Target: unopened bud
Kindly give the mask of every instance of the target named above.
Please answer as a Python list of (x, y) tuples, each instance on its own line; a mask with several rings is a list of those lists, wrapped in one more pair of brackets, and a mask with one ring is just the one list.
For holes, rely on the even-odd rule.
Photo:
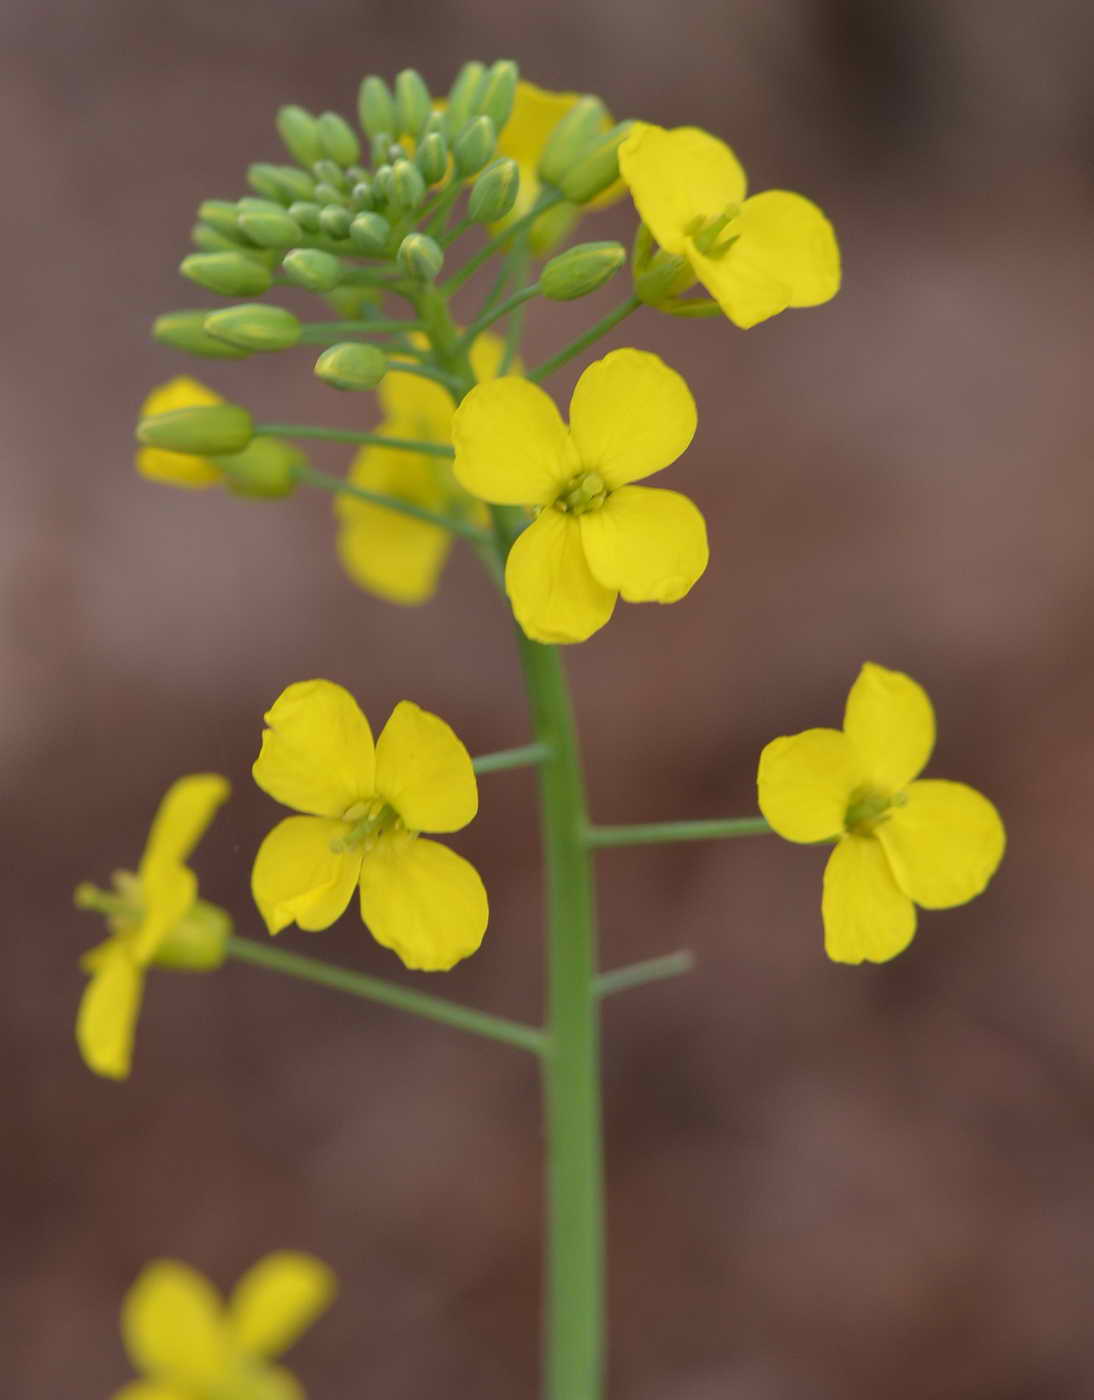
[(273, 200), (280, 200), (282, 196), (282, 187), (276, 176), (276, 167), (266, 163), (254, 163), (249, 166), (246, 174), (247, 182), (256, 193)]
[(389, 203), (400, 212), (410, 212), (417, 208), (424, 198), (426, 187), (425, 181), (417, 166), (407, 159), (401, 159), (393, 166), (388, 197)]
[(486, 70), (482, 62), (472, 61), (463, 65), (450, 90), (444, 116), (450, 142), (458, 137), (472, 114), (477, 93), (485, 78)]
[(243, 209), (238, 216), (238, 226), (254, 243), (263, 248), (284, 248), (292, 246), (300, 241), (302, 229), (285, 211), (274, 212)]
[(224, 961), (227, 940), (233, 929), (232, 921), (226, 910), (197, 898), (185, 915), (174, 923), (159, 943), (152, 960), (155, 965), (177, 971), (206, 972), (216, 970)]
[(198, 208), (198, 219), (226, 237), (232, 239), (236, 244), (240, 243), (237, 219), (239, 208), (235, 202), (222, 200), (209, 199), (202, 201)]
[(229, 402), (181, 408), (139, 419), (136, 430), (136, 438), (142, 445), (181, 453), (209, 456), (241, 451), (252, 438), (253, 422), (249, 411)]
[(303, 454), (289, 443), (276, 437), (257, 436), (239, 453), (217, 456), (213, 459), (216, 466), (222, 470), (229, 490), (238, 495), (251, 498), (276, 499), (288, 496), (296, 489), (299, 467), (306, 465), (307, 461)]
[(180, 272), (186, 277), (209, 290), (228, 296), (249, 296), (260, 295), (271, 287), (272, 279), (269, 269), (260, 261), (241, 251), (237, 252), (203, 253), (187, 255), (180, 264)]
[(322, 153), (318, 132), (318, 124), (316, 118), (302, 107), (294, 105), (280, 107), (276, 119), (277, 130), (288, 152), (299, 165), (308, 168)]
[(568, 200), (577, 205), (583, 205), (600, 194), (619, 179), (618, 148), (633, 127), (633, 122), (624, 122), (616, 125), (593, 144), (586, 154), (565, 172), (559, 186)]
[(192, 227), (191, 234), (191, 241), (201, 252), (240, 252), (240, 247), (239, 235), (232, 239), (206, 224), (199, 222)]
[(158, 317), (153, 324), (152, 336), (157, 342), (207, 358), (234, 359), (245, 358), (249, 352), (208, 335), (203, 324), (208, 312), (203, 310), (166, 313)]
[(318, 119), (318, 136), (323, 152), (341, 166), (351, 165), (358, 159), (360, 148), (358, 139), (349, 124), (337, 113), (326, 111)]
[(358, 114), (361, 127), (371, 137), (375, 138), (386, 132), (389, 141), (397, 129), (395, 101), (384, 80), (378, 76), (370, 75), (363, 80), (360, 86), (358, 98)]
[(316, 183), (314, 191), (314, 200), (323, 207), (332, 206), (346, 206), (347, 200), (346, 192), (341, 187), (324, 181)]
[(510, 60), (499, 60), (492, 65), (476, 94), (475, 111), (491, 118), (497, 132), (501, 131), (509, 119), (513, 108), (519, 75), (518, 65)]
[(587, 96), (578, 100), (564, 117), (557, 123), (547, 141), (540, 158), (537, 173), (544, 182), (560, 188), (567, 171), (583, 157), (596, 139), (600, 136), (609, 120), (607, 110), (602, 102), (594, 96)]
[(477, 177), (469, 195), (468, 212), (471, 219), (480, 223), (491, 223), (501, 219), (512, 210), (519, 192), (520, 180), (519, 167), (514, 159), (503, 158), (494, 162)]
[(315, 375), (330, 386), (343, 390), (369, 390), (375, 388), (385, 376), (388, 366), (387, 356), (375, 345), (357, 342), (348, 342), (334, 345), (323, 351), (316, 361), (314, 368)]
[(426, 83), (416, 70), (408, 68), (400, 72), (396, 78), (394, 88), (395, 105), (398, 129), (416, 140), (432, 112), (432, 100)]
[(697, 280), (688, 260), (681, 255), (670, 254), (658, 247), (646, 224), (640, 223), (634, 239), (631, 258), (635, 294), (646, 304), (657, 306), (689, 289)]
[(321, 207), (318, 203), (309, 200), (294, 202), (289, 208), (289, 214), (305, 232), (319, 232)]
[(397, 259), (403, 270), (414, 279), (420, 281), (432, 281), (439, 273), (443, 265), (444, 255), (438, 243), (426, 234), (418, 233), (410, 233), (402, 241), (398, 250)]
[(541, 295), (553, 300), (568, 300), (581, 297), (594, 291), (613, 276), (625, 263), (627, 254), (623, 244), (612, 241), (576, 245), (547, 262), (540, 275), (539, 284)]
[(391, 193), (391, 184), (394, 171), (391, 163), (383, 162), (377, 168), (373, 177), (373, 189), (378, 202), (385, 203), (389, 200)]
[(355, 184), (350, 195), (350, 210), (356, 212), (364, 212), (370, 210), (374, 201), (374, 194), (371, 179), (364, 179)]
[(363, 254), (375, 256), (384, 254), (391, 230), (388, 220), (376, 213), (362, 213), (352, 220), (349, 230), (349, 238), (354, 247)]
[(206, 316), (204, 327), (209, 334), (247, 350), (258, 352), (271, 352), (289, 348), (300, 339), (301, 326), (297, 317), (283, 308), (259, 303), (243, 303)]
[(281, 265), (286, 275), (294, 284), (312, 292), (321, 293), (332, 290), (340, 281), (342, 272), (340, 260), (330, 253), (316, 249), (296, 248), (286, 254)]
[(349, 188), (349, 182), (343, 169), (339, 164), (328, 158), (322, 158), (313, 164), (312, 169), (317, 181), (332, 186), (342, 192)]
[(320, 230), (333, 239), (342, 239), (348, 236), (352, 221), (352, 216), (346, 208), (336, 204), (328, 204), (320, 211)]
[(466, 176), (477, 173), (492, 158), (496, 147), (496, 130), (490, 117), (480, 115), (473, 119), (454, 142), (453, 153), (457, 168), (461, 175)]
[(442, 133), (434, 131), (424, 136), (419, 143), (415, 156), (415, 162), (427, 185), (437, 184), (444, 179), (447, 169), (448, 153), (446, 140)]

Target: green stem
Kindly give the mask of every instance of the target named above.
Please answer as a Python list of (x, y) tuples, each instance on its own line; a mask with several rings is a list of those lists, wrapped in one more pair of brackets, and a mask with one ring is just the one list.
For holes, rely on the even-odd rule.
[(451, 376), (438, 368), (414, 361), (393, 359), (388, 361), (388, 372), (400, 372), (432, 380), (442, 385), (451, 391), (457, 386)]
[(443, 291), (448, 297), (461, 287), (499, 249), (503, 247), (515, 236), (533, 223), (545, 210), (562, 201), (564, 197), (559, 191), (549, 190), (543, 193), (528, 213), (504, 229), (487, 243), (469, 262), (444, 284)]
[(312, 439), (386, 447), (429, 455), (450, 458), (454, 456), (454, 449), (449, 445), (431, 441), (406, 439), (353, 430), (305, 425), (271, 424), (258, 424), (253, 430), (255, 436), (277, 436), (301, 439)]
[(384, 319), (379, 319), (307, 323), (302, 326), (298, 343), (325, 343), (332, 339), (336, 341), (347, 336), (368, 336), (376, 334), (399, 333), (420, 329), (420, 323), (414, 320)]
[(544, 743), (535, 743), (521, 747), (492, 753), (475, 757), (471, 762), (475, 773), (481, 775), (519, 767), (531, 766), (543, 762), (552, 755), (550, 750)]
[(689, 972), (695, 967), (694, 955), (688, 950), (682, 950), (674, 953), (643, 961), (601, 974), (596, 978), (595, 989), (598, 997), (603, 998), (654, 981), (662, 980)]
[(376, 492), (308, 466), (301, 466), (296, 469), (296, 478), (301, 484), (309, 485), (336, 495), (346, 495), (424, 521), (471, 540), (478, 545), (490, 544), (489, 536), (479, 527), (460, 517), (439, 514), (406, 499)]
[(470, 346), (480, 333), (539, 293), (539, 283), (537, 282), (514, 293), (499, 305), (480, 316), (466, 331), (461, 342), (465, 348)]
[(586, 841), (590, 847), (613, 847), (715, 839), (767, 834), (773, 830), (763, 817), (750, 817), (611, 826), (589, 826), (586, 831)]
[(633, 295), (625, 301), (587, 331), (576, 339), (555, 355), (527, 373), (527, 378), (534, 382), (540, 382), (610, 330), (643, 304)]
[(226, 941), (226, 954), (236, 960), (328, 987), (468, 1032), (503, 1042), (543, 1056), (546, 1049), (546, 1038), (541, 1030), (454, 1003), (310, 958), (269, 947), (255, 941), (231, 936)]
[[(526, 307), (522, 305), (516, 308), (510, 317), (505, 333), (505, 341), (503, 355), (497, 371), (497, 376), (502, 377), (509, 373), (517, 354), (522, 334)], [(509, 257), (512, 261), (515, 280), (522, 280), (526, 274), (530, 256), (527, 233), (518, 240), (510, 252)]]

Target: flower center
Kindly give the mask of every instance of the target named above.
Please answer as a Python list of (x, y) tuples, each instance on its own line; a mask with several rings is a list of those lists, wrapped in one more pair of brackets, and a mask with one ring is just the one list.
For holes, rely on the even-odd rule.
[(601, 507), (609, 495), (606, 483), (598, 473), (590, 471), (580, 473), (571, 479), (554, 503), (554, 508), (564, 513), (581, 514)]
[(890, 794), (868, 787), (861, 787), (853, 793), (845, 813), (844, 824), (846, 832), (862, 836), (873, 835), (877, 827), (889, 818), (892, 808), (904, 805), (907, 799), (903, 793)]
[(368, 802), (357, 802), (347, 809), (341, 820), (348, 825), (348, 830), (329, 844), (332, 853), (341, 853), (360, 848), (364, 854), (373, 849), (381, 836), (388, 832), (405, 831), (406, 827), (399, 815), (383, 798), (378, 797)]
[(695, 219), (686, 229), (699, 252), (708, 258), (719, 259), (737, 240), (740, 234), (732, 233), (722, 240), (721, 235), (740, 213), (740, 204), (729, 204), (721, 214), (710, 220)]
[(74, 900), (78, 908), (96, 912), (106, 917), (113, 933), (123, 933), (135, 927), (141, 922), (144, 912), (139, 879), (133, 872), (119, 870), (112, 874), (113, 891), (103, 890), (88, 882), (81, 883), (75, 891)]

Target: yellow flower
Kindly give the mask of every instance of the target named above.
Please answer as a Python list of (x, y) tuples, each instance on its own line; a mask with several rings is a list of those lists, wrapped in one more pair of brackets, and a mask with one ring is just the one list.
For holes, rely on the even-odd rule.
[(120, 870), (113, 875), (114, 891), (103, 891), (84, 883), (75, 893), (77, 906), (106, 914), (111, 936), (81, 958), (81, 967), (92, 976), (80, 1003), (76, 1025), (77, 1044), (87, 1065), (98, 1074), (120, 1080), (128, 1076), (146, 969), (154, 961), (182, 970), (211, 970), (222, 962), (224, 941), (231, 927), (226, 912), (197, 898), (197, 879), (185, 862), (229, 792), (229, 783), (217, 774), (196, 774), (179, 779), (169, 788), (157, 811), (136, 873)]
[[(143, 446), (137, 453), (136, 464), (138, 472), (146, 478), (189, 489), (201, 489), (223, 483), (224, 474), (210, 458)], [(186, 376), (179, 376), (153, 390), (142, 404), (139, 417), (145, 418), (186, 408), (214, 405), (223, 402), (221, 396), (199, 382)]]
[(516, 617), (528, 637), (544, 643), (583, 641), (610, 619), (619, 594), (628, 602), (673, 602), (684, 596), (703, 573), (709, 558), (705, 522), (692, 501), (675, 492), (629, 484), (665, 468), (687, 448), (696, 430), (696, 406), (684, 379), (653, 354), (622, 348), (593, 363), (581, 375), (571, 399), (569, 429), (545, 391), (523, 379), (505, 378), (474, 388), (457, 409), (453, 426), (456, 477), (468, 490), (490, 502), (534, 507), (537, 516), (512, 545), (506, 565), (506, 587)]
[(689, 273), (701, 282), (731, 321), (745, 329), (790, 307), (812, 306), (830, 300), (840, 288), (840, 255), (831, 224), (817, 206), (798, 194), (774, 189), (746, 198), (746, 175), (732, 150), (714, 136), (695, 128), (666, 129), (644, 123), (633, 130), (619, 148), (620, 170), (643, 222), (665, 253), (680, 260), (686, 287)]
[[(445, 528), (342, 494), (335, 499), (335, 511), (339, 524), (336, 547), (342, 565), (355, 584), (389, 601), (409, 605), (425, 603), (434, 595), (441, 571), (451, 549), (452, 537)], [(488, 515), (456, 482), (450, 462), (435, 456), (370, 445), (354, 456), (347, 478), (352, 484), (398, 498), (447, 516), (463, 516), (486, 526)], [(385, 417), (376, 431), (386, 436), (450, 445), (455, 404), (446, 389), (437, 382), (409, 374), (389, 373), (376, 391)], [(505, 350), (501, 339), (485, 333), (475, 341), (469, 357), (478, 380), (493, 379)]]
[(122, 1337), (131, 1362), (143, 1377), (115, 1393), (114, 1400), (304, 1400), (304, 1392), (290, 1372), (269, 1363), (286, 1349), (328, 1308), (336, 1293), (336, 1280), (328, 1266), (304, 1253), (281, 1251), (265, 1256), (240, 1279), (226, 1304), (204, 1276), (180, 1261), (160, 1260), (147, 1265), (125, 1297), (122, 1310)]
[(907, 675), (866, 662), (848, 696), (842, 731), (819, 727), (769, 742), (760, 758), (758, 778), (759, 806), (775, 832), (794, 842), (838, 841), (825, 870), (822, 907), (827, 953), (833, 960), (848, 963), (888, 961), (908, 945), (916, 931), (916, 904), (933, 910), (965, 903), (983, 890), (999, 864), (1005, 847), (1005, 831), (996, 809), (983, 795), (963, 784), (938, 780), (915, 780), (931, 756), (935, 735), (934, 713), (925, 691)]
[(290, 684), (264, 717), (267, 725), (253, 773), (257, 785), (277, 800), (303, 814), (284, 819), (264, 838), (251, 874), (253, 896), (272, 935), (294, 922), (307, 931), (326, 928), (341, 916), (359, 885), (361, 917), (378, 943), (394, 950), (408, 968), (425, 971), (446, 970), (479, 948), (488, 920), (486, 891), (475, 868), (443, 844), (421, 838), (419, 832), (455, 832), (471, 822), (478, 808), (477, 785), (467, 750), (445, 722), (408, 701), (398, 703), (375, 744), (366, 718), (346, 689), (323, 679)]

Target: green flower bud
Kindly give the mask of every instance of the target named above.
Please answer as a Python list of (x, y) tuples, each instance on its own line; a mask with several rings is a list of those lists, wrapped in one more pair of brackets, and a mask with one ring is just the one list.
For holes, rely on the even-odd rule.
[(236, 202), (210, 199), (202, 201), (197, 212), (199, 220), (236, 243), (240, 243), (237, 221), (239, 208)]
[(586, 154), (589, 148), (600, 136), (608, 119), (607, 110), (599, 98), (587, 96), (580, 99), (556, 125), (547, 141), (540, 158), (537, 173), (542, 181), (559, 188), (567, 171)]
[(313, 372), (319, 379), (335, 388), (343, 390), (369, 390), (375, 388), (383, 379), (388, 367), (387, 357), (381, 349), (375, 345), (358, 342), (348, 342), (334, 345), (323, 351), (316, 361)]
[(289, 443), (276, 437), (257, 436), (239, 453), (215, 456), (214, 462), (223, 471), (228, 489), (238, 495), (251, 498), (273, 499), (287, 497), (296, 489), (299, 467), (307, 465), (305, 456)]
[(393, 165), (385, 162), (378, 166), (373, 177), (373, 188), (376, 199), (385, 204), (390, 198), (393, 173)]
[(253, 434), (253, 422), (249, 411), (230, 402), (177, 409), (138, 420), (135, 437), (142, 445), (183, 453), (207, 456), (239, 452), (247, 445)]
[(473, 119), (454, 142), (453, 151), (457, 169), (461, 175), (467, 176), (478, 172), (493, 157), (496, 146), (496, 132), (493, 122), (489, 117), (480, 115)]
[(285, 211), (276, 212), (244, 210), (238, 216), (239, 228), (258, 246), (266, 248), (281, 248), (290, 247), (301, 240), (302, 229)]
[(355, 184), (350, 195), (350, 209), (355, 212), (364, 212), (370, 210), (374, 201), (374, 194), (371, 179), (365, 179)]
[(399, 145), (394, 144), (394, 139), (389, 132), (385, 131), (372, 138), (371, 147), (372, 164), (375, 169), (386, 163), (405, 154), (404, 149)]
[(304, 231), (314, 233), (319, 231), (320, 223), (321, 206), (317, 203), (310, 201), (298, 201), (290, 205), (288, 212)]
[(262, 295), (272, 284), (272, 277), (269, 270), (262, 262), (242, 251), (190, 254), (182, 260), (179, 270), (184, 276), (211, 291), (228, 296), (247, 296)]
[(236, 203), (237, 224), (239, 215), (245, 212), (262, 213), (271, 213), (277, 215), (284, 215), (284, 207), (277, 201), (254, 195), (248, 195), (240, 198)]
[(416, 151), (415, 162), (427, 185), (434, 185), (443, 180), (447, 171), (448, 152), (447, 143), (443, 134), (439, 132), (432, 132), (423, 136)]
[(234, 359), (245, 358), (249, 352), (208, 335), (204, 330), (204, 319), (209, 314), (206, 310), (188, 311), (166, 313), (158, 317), (153, 324), (152, 336), (157, 342), (207, 358)]
[(472, 220), (481, 223), (492, 223), (504, 217), (514, 206), (519, 190), (520, 181), (519, 168), (516, 162), (509, 158), (502, 158), (494, 162), (479, 175), (472, 187), (469, 199), (468, 212)]
[(349, 182), (342, 167), (330, 159), (324, 158), (315, 162), (312, 167), (313, 172), (318, 182), (334, 187), (338, 191), (346, 191), (349, 187)]
[(203, 252), (240, 252), (239, 234), (234, 239), (219, 232), (210, 226), (199, 222), (193, 226), (190, 237), (193, 244)]
[(289, 153), (298, 164), (307, 168), (322, 154), (319, 138), (317, 120), (305, 108), (295, 105), (287, 105), (279, 109), (276, 118), (276, 126), (282, 141)]
[(353, 164), (346, 167), (344, 174), (345, 174), (347, 184), (351, 186), (363, 181), (367, 182), (370, 178), (370, 172), (359, 164)]
[(422, 130), (420, 141), (433, 134), (443, 135), (447, 141), (447, 126), (444, 113), (433, 109)]
[(204, 972), (216, 970), (224, 962), (226, 942), (233, 929), (232, 920), (224, 909), (197, 898), (182, 918), (172, 925), (158, 946), (152, 961), (154, 965), (178, 971)]
[(321, 114), (318, 120), (318, 133), (320, 144), (324, 153), (343, 167), (354, 163), (359, 158), (360, 146), (357, 136), (347, 122), (339, 114), (328, 111)]
[(427, 85), (416, 70), (408, 68), (398, 74), (394, 84), (395, 107), (399, 130), (416, 140), (432, 112), (432, 100)]
[(348, 200), (345, 192), (337, 186), (324, 182), (320, 182), (315, 187), (314, 194), (315, 200), (323, 207), (346, 207)]
[(623, 244), (612, 241), (578, 244), (548, 261), (543, 268), (539, 280), (540, 293), (551, 300), (568, 300), (581, 297), (595, 290), (615, 274), (625, 263), (627, 255)]
[(426, 187), (425, 181), (417, 166), (407, 159), (401, 159), (393, 166), (388, 199), (390, 204), (401, 212), (409, 212), (417, 208), (424, 198)]
[(238, 347), (253, 351), (276, 351), (294, 346), (300, 338), (301, 325), (297, 317), (283, 308), (259, 303), (242, 303), (210, 314), (205, 318), (204, 327), (208, 333)]
[(282, 187), (277, 178), (275, 166), (265, 163), (254, 163), (249, 166), (246, 174), (247, 182), (256, 193), (273, 200), (282, 200)]
[(472, 61), (463, 65), (450, 90), (444, 117), (450, 143), (459, 136), (475, 108), (475, 100), (479, 89), (485, 80), (486, 70), (482, 62)]
[(634, 292), (644, 304), (660, 307), (668, 300), (688, 290), (697, 280), (688, 260), (681, 255), (670, 254), (659, 248), (646, 225), (641, 223), (636, 232), (632, 247), (631, 260)]
[(499, 60), (488, 70), (483, 83), (476, 93), (474, 106), (477, 113), (490, 117), (497, 132), (501, 131), (510, 117), (514, 103), (519, 74), (518, 64), (510, 60)]
[(295, 200), (309, 200), (313, 194), (315, 182), (310, 175), (294, 166), (283, 165), (271, 167), (275, 173), (274, 177), (281, 186), (283, 203), (289, 204)]
[(320, 230), (334, 240), (347, 238), (352, 221), (352, 216), (348, 210), (338, 205), (329, 204), (320, 212)]
[(296, 248), (286, 254), (282, 262), (282, 267), (286, 275), (294, 284), (312, 292), (322, 293), (332, 290), (341, 280), (342, 270), (340, 260), (330, 253), (316, 249)]
[(382, 255), (386, 250), (391, 228), (387, 219), (376, 213), (362, 213), (352, 220), (349, 230), (349, 238), (355, 248), (363, 254), (374, 256)]
[(632, 121), (618, 124), (605, 134), (573, 165), (564, 173), (560, 185), (561, 190), (570, 202), (581, 206), (594, 198), (619, 179), (618, 148), (634, 126)]
[(371, 74), (363, 80), (360, 86), (358, 98), (358, 114), (361, 127), (371, 137), (375, 138), (386, 133), (389, 145), (393, 134), (397, 131), (396, 106), (391, 93), (383, 79)]
[(438, 243), (427, 235), (420, 233), (410, 233), (402, 241), (397, 252), (397, 259), (402, 269), (412, 278), (419, 281), (432, 281), (439, 273), (443, 265), (444, 255)]

